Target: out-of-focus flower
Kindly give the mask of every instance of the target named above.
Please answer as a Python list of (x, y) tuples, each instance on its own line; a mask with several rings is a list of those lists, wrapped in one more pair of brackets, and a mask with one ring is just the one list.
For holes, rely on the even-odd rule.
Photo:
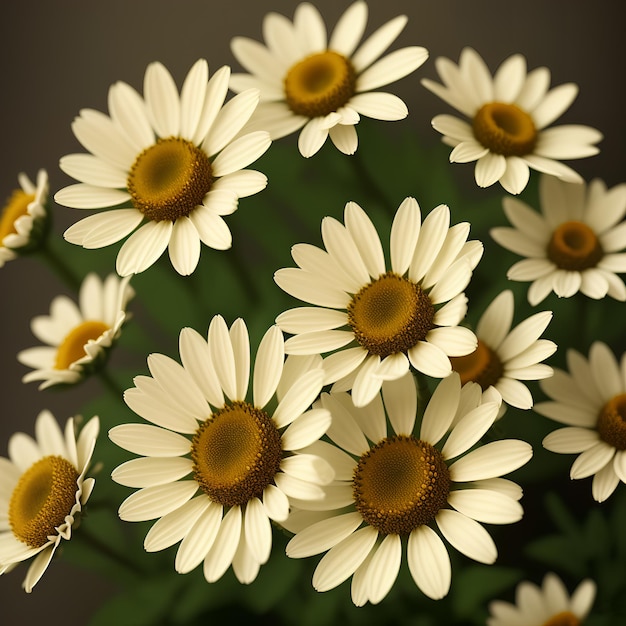
[(570, 124), (547, 128), (565, 112), (577, 95), (579, 89), (571, 82), (549, 90), (550, 72), (544, 66), (527, 73), (526, 60), (521, 54), (512, 55), (502, 63), (493, 77), (480, 55), (470, 47), (462, 51), (458, 66), (448, 59), (441, 57), (436, 60), (436, 66), (443, 85), (428, 79), (421, 79), (424, 86), (467, 117), (467, 121), (445, 114), (433, 117), (432, 126), (443, 135), (444, 142), (454, 148), (450, 155), (450, 161), (464, 163), (476, 161), (475, 174), (476, 183), (481, 187), (488, 187), (499, 181), (503, 188), (510, 193), (518, 194), (526, 187), (530, 174), (530, 168), (553, 175), (570, 182), (582, 182), (580, 175), (560, 161), (592, 156), (600, 150), (594, 145), (603, 138), (600, 132), (588, 126)]
[(406, 16), (399, 16), (383, 25), (358, 46), (366, 28), (368, 9), (365, 2), (357, 1), (348, 8), (338, 21), (328, 41), (323, 18), (311, 3), (302, 3), (296, 8), (293, 23), (283, 16), (273, 12), (266, 15), (263, 25), (266, 46), (245, 37), (235, 37), (231, 44), (233, 54), (249, 74), (233, 74), (230, 87), (238, 92), (251, 87), (259, 88), (262, 99), (250, 122), (250, 129), (267, 129), (275, 140), (302, 129), (297, 142), (302, 156), (309, 157), (319, 151), (329, 135), (334, 145), (344, 154), (352, 154), (357, 150), (358, 139), (355, 127), (362, 116), (383, 120), (398, 120), (407, 116), (408, 111), (404, 101), (392, 94), (373, 90), (405, 77), (423, 64), (428, 56), (427, 49), (417, 46), (402, 48), (380, 58), (408, 22)]
[(121, 334), (122, 326), (128, 318), (126, 307), (128, 302), (134, 295), (134, 290), (129, 284), (129, 277), (121, 279), (112, 273), (103, 281), (93, 272), (85, 277), (80, 287), (78, 304), (65, 295), (56, 296), (51, 303), (49, 316), (35, 316), (31, 321), (31, 329), (35, 337), (47, 345), (30, 348), (20, 351), (17, 356), (19, 362), (34, 369), (23, 376), (23, 382), (42, 381), (38, 389), (44, 389), (53, 385), (78, 383), (97, 368), (103, 365), (113, 344)]

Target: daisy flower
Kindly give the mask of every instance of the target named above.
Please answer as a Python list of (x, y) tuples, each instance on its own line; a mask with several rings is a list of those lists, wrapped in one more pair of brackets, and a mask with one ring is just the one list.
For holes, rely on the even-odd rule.
[(609, 189), (597, 178), (588, 185), (566, 183), (545, 174), (539, 182), (540, 214), (518, 199), (507, 197), (503, 200), (504, 211), (512, 226), (491, 228), (490, 234), (499, 245), (526, 258), (514, 264), (508, 271), (507, 278), (518, 281), (532, 281), (528, 291), (528, 300), (533, 305), (540, 303), (552, 290), (559, 297), (571, 297), (579, 291), (590, 298), (599, 299), (609, 296), (621, 301), (626, 300), (626, 285), (616, 274), (626, 272), (626, 224), (623, 220), (626, 210), (626, 184), (621, 184)]
[(95, 416), (87, 422), (76, 437), (74, 418), (68, 419), (63, 433), (51, 412), (44, 410), (38, 415), (35, 425), (36, 439), (24, 433), (16, 433), (9, 439), (8, 450), (9, 458), (0, 457), (2, 483), (0, 494), (0, 574), (10, 571), (22, 562), (32, 559), (22, 586), (29, 593), (45, 572), (62, 539), (71, 540), (73, 526), (78, 524), (82, 510), (93, 489), (95, 480), (86, 477), (99, 430), (99, 419)]
[(19, 363), (34, 369), (22, 378), (23, 382), (42, 381), (38, 389), (44, 389), (53, 385), (78, 383), (97, 368), (103, 365), (111, 348), (121, 333), (122, 326), (127, 319), (126, 306), (134, 294), (128, 278), (121, 279), (112, 273), (103, 281), (93, 272), (85, 277), (80, 287), (78, 304), (64, 294), (53, 298), (48, 316), (36, 316), (31, 321), (31, 329), (36, 338), (47, 345), (34, 347), (20, 351), (17, 356)]
[(222, 317), (216, 315), (209, 326), (208, 341), (188, 327), (180, 331), (181, 364), (163, 355), (153, 354), (147, 359), (151, 375), (134, 378), (135, 387), (126, 391), (124, 397), (128, 407), (153, 424), (125, 424), (114, 427), (108, 435), (119, 446), (141, 456), (117, 467), (111, 476), (118, 483), (139, 489), (123, 501), (118, 513), (125, 522), (158, 519), (145, 537), (144, 548), (150, 552), (161, 550), (180, 542), (175, 561), (176, 572), (187, 573), (203, 562), (204, 576), (209, 583), (218, 580), (231, 565), (240, 583), (251, 583), (270, 555), (272, 544), (271, 520), (281, 523), (289, 514), (290, 498), (317, 499), (323, 497), (322, 485), (334, 479), (331, 466), (318, 455), (298, 452), (322, 436), (331, 421), (327, 410), (308, 408), (321, 392), (323, 373), (318, 359), (284, 359), (283, 335), (275, 325), (268, 330), (260, 343), (253, 372), (252, 402), (246, 400), (250, 374), (250, 353), (247, 327), (240, 318), (228, 329)]
[[(496, 419), (500, 401), (484, 402), (479, 384), (471, 383), (461, 387), (459, 375), (454, 374), (440, 381), (426, 408), (419, 429), (416, 433), (417, 396), (414, 377), (409, 372), (399, 380), (383, 382), (382, 393), (368, 407), (357, 409), (346, 392), (322, 394), (321, 405), (331, 412), (333, 421), (326, 434), (334, 444), (319, 442), (308, 448), (313, 453), (324, 454), (335, 470), (336, 480), (326, 488), (326, 499), (314, 503), (294, 502), (295, 510), (286, 527), (296, 533), (287, 546), (288, 557), (302, 558), (328, 551), (316, 567), (312, 581), (315, 590), (327, 592), (352, 576), (351, 595), (355, 605), (380, 602), (392, 587), (398, 574), (404, 549), (410, 572), (416, 585), (431, 599), (440, 599), (448, 593), (451, 580), (451, 561), (443, 539), (472, 560), (490, 564), (496, 560), (497, 549), (490, 535), (480, 523), (509, 524), (522, 518), (521, 491), (518, 485), (499, 477), (518, 468), (531, 459), (532, 449), (525, 441), (502, 440), (475, 447)], [(388, 433), (387, 417), (394, 431)]]
[(515, 328), (511, 329), (514, 312), (514, 299), (512, 291), (506, 289), (494, 299), (484, 312), (476, 326), (478, 345), (474, 352), (465, 356), (451, 358), (452, 368), (460, 374), (462, 384), (471, 381), (478, 383), (484, 391), (491, 387), (495, 388), (506, 404), (522, 409), (530, 409), (533, 404), (533, 399), (528, 387), (521, 381), (545, 379), (551, 376), (553, 372), (551, 366), (540, 363), (555, 352), (557, 347), (554, 342), (539, 338), (552, 319), (552, 312), (546, 311), (535, 314), (518, 324)]
[(502, 63), (493, 77), (480, 55), (470, 47), (462, 51), (458, 67), (447, 58), (436, 59), (436, 67), (443, 84), (427, 79), (421, 81), (425, 87), (467, 117), (468, 121), (449, 115), (438, 115), (432, 119), (432, 126), (443, 135), (444, 142), (454, 148), (450, 155), (450, 161), (464, 163), (476, 161), (475, 180), (479, 187), (487, 187), (499, 181), (503, 188), (510, 193), (518, 194), (526, 187), (530, 173), (529, 168), (550, 174), (570, 182), (581, 182), (581, 178), (574, 170), (559, 161), (591, 156), (599, 152), (595, 144), (602, 139), (602, 133), (590, 127), (581, 125), (565, 125), (547, 128), (568, 109), (578, 93), (578, 87), (572, 83), (564, 84), (549, 90), (550, 72), (544, 66), (527, 73), (526, 60), (521, 54), (512, 55)]
[(380, 120), (397, 120), (405, 118), (408, 113), (405, 103), (393, 94), (373, 90), (405, 77), (423, 64), (428, 56), (427, 49), (417, 46), (402, 48), (380, 58), (404, 28), (408, 17), (399, 16), (383, 25), (357, 48), (366, 28), (368, 9), (365, 2), (357, 1), (344, 12), (328, 40), (324, 21), (317, 9), (310, 3), (302, 3), (296, 8), (293, 23), (278, 13), (268, 13), (262, 23), (266, 46), (248, 38), (236, 37), (231, 42), (232, 53), (249, 74), (233, 74), (230, 87), (236, 92), (252, 87), (260, 89), (261, 101), (251, 120), (251, 128), (267, 129), (274, 140), (302, 129), (297, 143), (301, 154), (307, 158), (317, 153), (329, 135), (334, 145), (346, 155), (356, 152), (358, 140), (355, 127), (361, 115)]
[(590, 349), (588, 359), (573, 349), (568, 350), (566, 358), (569, 372), (556, 369), (553, 377), (540, 383), (542, 391), (552, 400), (535, 404), (534, 411), (568, 426), (546, 435), (542, 445), (551, 452), (578, 455), (571, 468), (570, 476), (573, 480), (593, 476), (592, 487), (593, 498), (599, 502), (606, 500), (615, 490), (620, 481), (626, 482), (626, 355), (622, 356), (620, 365), (608, 346), (601, 342), (595, 342)]
[(192, 274), (199, 262), (201, 241), (209, 247), (222, 250), (231, 247), (231, 233), (223, 218), (236, 210), (239, 198), (257, 193), (266, 186), (266, 176), (256, 171), (243, 169), (260, 157), (270, 145), (269, 134), (261, 131), (235, 137), (252, 114), (259, 98), (258, 90), (247, 90), (224, 104), (230, 73), (229, 67), (222, 67), (209, 79), (208, 63), (201, 58), (189, 71), (179, 95), (172, 76), (161, 63), (151, 63), (145, 72), (143, 98), (128, 84), (119, 82), (110, 87), (108, 101), (110, 116), (91, 109), (82, 110), (71, 126), (76, 138), (91, 154), (69, 154), (60, 160), (61, 169), (80, 182), (60, 190), (55, 196), (56, 201), (68, 207), (83, 209), (109, 209), (80, 220), (64, 233), (65, 240), (89, 249), (108, 246), (131, 234), (119, 250), (115, 267), (121, 276), (142, 272), (153, 264), (167, 248), (173, 266), (180, 275)]
[(570, 597), (562, 580), (554, 573), (546, 574), (540, 587), (528, 581), (524, 581), (517, 586), (515, 605), (500, 600), (492, 601), (489, 606), (490, 615), (487, 619), (486, 626), (578, 626), (582, 625), (594, 602), (596, 591), (596, 584), (590, 579), (583, 580)]
[(468, 329), (458, 325), (466, 313), (467, 299), (463, 292), (482, 254), (482, 243), (467, 240), (470, 224), (461, 223), (449, 228), (450, 212), (446, 205), (437, 206), (422, 222), (420, 209), (415, 199), (408, 197), (400, 205), (392, 224), (390, 242), (391, 269), (387, 270), (382, 246), (374, 225), (358, 205), (350, 201), (345, 208), (345, 226), (334, 218), (326, 217), (322, 222), (322, 236), (326, 251), (307, 244), (297, 244), (292, 249), (292, 256), (299, 267), (277, 270), (274, 281), (287, 293), (315, 306), (291, 309), (279, 315), (276, 321), (283, 331), (295, 335), (286, 341), (286, 352), (290, 354), (311, 354), (337, 351), (325, 358), (326, 384), (337, 382), (336, 390), (351, 390), (356, 406), (367, 404), (380, 389), (382, 380), (399, 378), (412, 367), (428, 376), (443, 378), (452, 371), (449, 357), (470, 354), (477, 346), (476, 336)]
[(4, 206), (0, 208), (0, 267), (20, 254), (36, 247), (42, 241), (48, 222), (48, 212), (46, 206), (48, 199), (49, 182), (47, 172), (42, 169), (37, 173), (36, 185), (31, 181), (25, 173), (18, 174), (19, 189), (14, 190)]

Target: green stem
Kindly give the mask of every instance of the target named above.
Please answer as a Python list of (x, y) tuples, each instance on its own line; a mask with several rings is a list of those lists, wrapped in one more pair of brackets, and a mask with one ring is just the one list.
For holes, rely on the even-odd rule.
[(97, 373), (100, 379), (108, 391), (123, 402), (123, 396), (124, 390), (120, 388), (105, 367), (101, 367)]
[(100, 554), (123, 569), (129, 571), (138, 576), (145, 575), (143, 569), (126, 555), (112, 549), (110, 545), (102, 540), (98, 537), (85, 530), (82, 523), (76, 534), (76, 538), (78, 538), (91, 549)]
[(348, 160), (352, 165), (359, 185), (368, 197), (373, 197), (384, 209), (388, 213), (393, 216), (395, 213), (395, 209), (391, 200), (381, 188), (374, 182), (370, 173), (358, 149), (353, 156), (352, 154)]
[(50, 266), (55, 273), (64, 281), (66, 285), (78, 292), (81, 282), (81, 278), (75, 274), (72, 268), (66, 264), (62, 256), (50, 246), (50, 238), (45, 238), (42, 243), (39, 249), (35, 252), (34, 256), (40, 256), (45, 263)]
[(418, 414), (423, 415), (425, 409), (428, 404), (432, 395), (428, 382), (425, 376), (419, 372), (414, 372), (414, 376), (416, 380), (417, 385), (418, 403)]

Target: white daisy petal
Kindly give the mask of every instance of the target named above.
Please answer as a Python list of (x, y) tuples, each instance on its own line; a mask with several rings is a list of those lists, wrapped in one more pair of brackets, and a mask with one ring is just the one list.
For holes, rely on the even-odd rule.
[(265, 489), (263, 493), (263, 506), (268, 517), (273, 520), (279, 522), (284, 522), (289, 515), (289, 501), (286, 495), (274, 485), (270, 484)]
[(238, 547), (240, 541), (242, 530), (242, 514), (240, 506), (232, 506), (224, 517), (220, 526), (218, 533), (212, 546), (205, 558), (203, 568), (205, 579), (209, 582), (214, 582), (220, 578), (232, 562)]
[(391, 260), (392, 270), (400, 275), (404, 275), (408, 269), (414, 254), (416, 245), (419, 237), (421, 225), (421, 215), (420, 208), (417, 202), (414, 198), (409, 197), (402, 202), (394, 218), (392, 225), (390, 238)]
[(378, 534), (373, 528), (367, 526), (358, 530), (336, 545), (322, 558), (313, 575), (313, 587), (320, 592), (329, 590), (337, 586), (353, 574), (356, 569), (364, 560), (374, 547)]
[(188, 480), (143, 488), (128, 496), (121, 505), (118, 512), (121, 519), (125, 521), (143, 521), (161, 517), (183, 505), (196, 493), (198, 486), (194, 480)]
[(200, 238), (193, 222), (187, 217), (183, 217), (176, 220), (173, 225), (168, 246), (170, 259), (175, 270), (182, 276), (188, 276), (196, 269), (200, 256)]
[(81, 182), (94, 186), (115, 188), (120, 189), (125, 188), (127, 183), (127, 174), (120, 168), (89, 154), (71, 154), (62, 157), (59, 161), (59, 166), (62, 171)]
[(162, 517), (154, 523), (144, 540), (144, 549), (149, 552), (160, 551), (173, 545), (182, 539), (189, 531), (198, 519), (207, 508), (211, 506), (211, 503), (207, 496), (201, 495), (190, 500), (178, 508)]
[(545, 448), (553, 452), (565, 454), (576, 454), (584, 451), (595, 445), (599, 440), (599, 436), (597, 432), (586, 428), (576, 427), (568, 427), (555, 430), (550, 433), (543, 439), (542, 444)]
[(319, 117), (309, 120), (300, 133), (298, 140), (298, 148), (303, 157), (310, 157), (317, 153), (325, 142), (328, 135), (328, 128), (324, 119)]
[(143, 271), (154, 263), (161, 255), (167, 247), (173, 226), (171, 222), (148, 222), (132, 234), (126, 241), (119, 250), (116, 262), (116, 270), (122, 276), (139, 273)]
[(422, 525), (411, 532), (409, 536), (407, 550), (407, 558), (410, 572), (416, 584), (422, 592), (430, 598), (435, 600), (443, 598), (449, 591), (451, 580), (451, 565), (447, 549), (437, 534), (428, 525)]
[(446, 539), (458, 550), (466, 556), (482, 563), (491, 564), (496, 560), (497, 550), (492, 538), (482, 526), (472, 519), (456, 511), (445, 509), (441, 509), (436, 517), (438, 527)]
[(351, 535), (362, 524), (362, 519), (359, 513), (354, 512), (331, 517), (311, 525), (300, 532), (289, 541), (286, 548), (286, 554), (291, 558), (302, 558), (318, 554), (330, 549)]
[(269, 148), (271, 141), (268, 133), (263, 131), (255, 131), (239, 137), (227, 145), (217, 156), (212, 163), (213, 175), (221, 177), (246, 167), (255, 161)]
[(268, 559), (270, 555), (272, 544), (272, 535), (270, 522), (265, 512), (264, 506), (258, 498), (253, 498), (247, 502), (244, 517), (244, 527), (246, 543), (254, 558), (261, 564), (265, 563)]
[(118, 483), (127, 486), (141, 488), (165, 484), (179, 480), (192, 472), (192, 462), (189, 458), (175, 457), (169, 458), (143, 457), (128, 461), (114, 469), (110, 476)]
[(452, 491), (449, 495), (448, 500), (449, 504), (462, 514), (479, 522), (494, 524), (504, 524), (515, 523), (522, 518), (523, 510), (520, 504), (515, 500), (497, 492), (484, 489), (463, 489)]
[(217, 250), (226, 250), (230, 248), (232, 244), (232, 235), (226, 223), (221, 216), (212, 211), (200, 207), (190, 214), (189, 219), (193, 224), (202, 242), (206, 245)]
[(411, 363), (415, 369), (425, 374), (434, 378), (444, 378), (449, 375), (452, 370), (450, 360), (443, 350), (434, 345), (424, 341), (421, 341), (415, 346), (409, 349), (407, 354)]
[(149, 65), (146, 71), (144, 81), (144, 92), (148, 115), (152, 125), (160, 137), (178, 136), (180, 129), (180, 103), (175, 83), (169, 71), (159, 62), (154, 62)]
[(425, 62), (428, 57), (428, 53), (425, 48), (418, 46), (413, 46), (397, 50), (389, 54), (376, 62), (362, 73), (359, 76), (357, 80), (357, 92), (369, 91), (396, 81), (408, 75), (418, 68)]
[(349, 104), (361, 115), (378, 120), (393, 121), (404, 119), (408, 114), (408, 109), (403, 100), (393, 94), (381, 92), (365, 92), (352, 97)]
[(598, 441), (595, 445), (581, 453), (574, 462), (570, 471), (570, 478), (577, 479), (585, 478), (594, 474), (602, 469), (608, 463), (613, 459), (616, 451), (614, 447), (602, 441)]
[(133, 453), (145, 456), (164, 457), (170, 457), (181, 456), (189, 452), (190, 443), (188, 439), (176, 433), (154, 426), (142, 424), (123, 424), (113, 427), (109, 432), (109, 438), (117, 445)]
[(284, 448), (288, 450), (299, 450), (309, 445), (321, 437), (327, 430), (331, 422), (331, 416), (329, 412), (323, 409), (313, 409), (304, 413), (296, 421), (291, 423), (283, 433), (281, 438)]
[(328, 49), (338, 52), (344, 56), (349, 57), (355, 49), (365, 30), (367, 21), (368, 9), (366, 4), (362, 2), (354, 2), (341, 16), (332, 32), (328, 45)]
[(178, 573), (188, 573), (200, 564), (214, 543), (222, 518), (222, 506), (211, 503), (199, 516), (192, 525), (185, 533), (176, 555), (175, 564), (175, 568)]
[(529, 461), (532, 455), (532, 448), (527, 442), (515, 440), (501, 440), (488, 443), (458, 459), (449, 467), (451, 479), (455, 482), (464, 482), (487, 479), (506, 474), (517, 469)]
[(367, 583), (369, 600), (373, 604), (379, 603), (387, 594), (393, 585), (399, 572), (401, 562), (402, 550), (402, 546), (400, 536), (396, 534), (389, 534), (383, 540), (376, 550), (368, 566), (367, 577)]

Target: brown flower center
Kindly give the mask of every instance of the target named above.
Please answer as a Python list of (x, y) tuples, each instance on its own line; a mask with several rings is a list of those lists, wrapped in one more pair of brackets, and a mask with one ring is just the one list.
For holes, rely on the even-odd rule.
[(397, 435), (383, 440), (360, 457), (353, 478), (353, 496), (356, 508), (366, 522), (381, 533), (406, 535), (421, 525), (432, 522), (439, 510), (446, 505), (450, 486), (449, 472), (440, 452), (428, 443), (410, 436)]
[(602, 440), (618, 450), (626, 450), (626, 394), (621, 394), (614, 397), (606, 403), (600, 412), (597, 422), (597, 430)]
[(473, 121), (473, 131), (476, 139), (493, 153), (509, 156), (521, 156), (531, 153), (535, 146), (537, 138), (537, 132), (533, 121), (529, 114), (513, 104), (498, 102), (491, 102), (482, 106), (475, 115)]
[(594, 232), (587, 224), (577, 221), (567, 221), (556, 228), (548, 245), (547, 256), (552, 261), (561, 269), (573, 271), (581, 271), (595, 266), (603, 258), (604, 253), (598, 238)]
[(542, 626), (579, 626), (581, 623), (578, 617), (569, 611), (564, 611), (555, 615), (545, 622)]
[(90, 340), (96, 340), (105, 332), (111, 328), (102, 321), (85, 321), (70, 331), (57, 348), (56, 358), (54, 368), (62, 370), (68, 369), (71, 364), (83, 357), (87, 354), (84, 347)]
[(286, 101), (290, 109), (297, 114), (312, 118), (326, 115), (344, 106), (355, 93), (356, 79), (356, 73), (350, 61), (342, 55), (332, 51), (326, 51), (321, 53), (312, 54), (290, 68), (284, 80), (284, 85)]
[(428, 332), (435, 327), (433, 323), (435, 309), (430, 299), (420, 286), (392, 272), (388, 272), (365, 286), (354, 296), (348, 306), (348, 320), (358, 342), (370, 353), (383, 357), (400, 352), (405, 352), (419, 342), (424, 340)]
[(4, 237), (10, 234), (16, 234), (17, 232), (14, 225), (16, 220), (23, 215), (26, 215), (28, 206), (35, 198), (34, 194), (29, 194), (19, 189), (15, 189), (11, 195), (5, 206), (0, 209), (0, 246)]
[(201, 488), (213, 501), (226, 506), (235, 506), (244, 504), (254, 497), (259, 497), (278, 472), (282, 455), (281, 435), (273, 421), (266, 413), (245, 402), (236, 402), (231, 405), (226, 406), (202, 423), (194, 435), (192, 442), (191, 454), (194, 476)]
[(461, 386), (470, 381), (478, 383), (481, 387), (483, 391), (489, 387), (496, 384), (502, 376), (504, 369), (501, 361), (496, 352), (479, 339), (477, 347), (474, 352), (464, 356), (450, 358), (453, 370), (459, 373), (461, 380)]
[(136, 159), (129, 173), (127, 185), (134, 206), (152, 221), (174, 221), (181, 217), (187, 216), (198, 206), (211, 188), (213, 181), (212, 168), (207, 154), (187, 140), (177, 137), (160, 139), (154, 144), (145, 149)]
[(77, 482), (79, 476), (72, 463), (59, 456), (46, 456), (35, 463), (23, 473), (12, 493), (9, 505), (9, 523), (15, 536), (32, 548), (38, 548), (48, 543), (48, 537), (57, 534), (56, 528), (62, 524), (76, 502)]

